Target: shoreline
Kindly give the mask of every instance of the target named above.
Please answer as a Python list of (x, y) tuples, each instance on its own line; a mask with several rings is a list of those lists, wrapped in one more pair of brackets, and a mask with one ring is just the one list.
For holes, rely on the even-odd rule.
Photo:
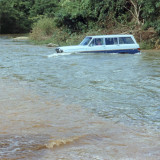
[[(53, 41), (52, 39), (44, 40), (40, 40), (38, 41), (32, 40), (30, 36), (29, 37), (29, 33), (27, 34), (0, 34), (0, 38), (3, 37), (9, 37), (13, 39), (13, 41), (18, 42), (25, 41), (29, 41), (32, 43), (30, 44), (37, 45), (44, 45), (48, 47), (54, 47), (52, 48), (59, 46), (65, 46), (72, 45), (76, 45), (75, 42), (72, 44), (65, 43), (61, 42), (63, 43), (62, 45), (58, 45), (58, 41), (57, 40), (57, 44), (55, 40)], [(144, 45), (142, 44), (147, 42), (143, 41), (140, 44), (139, 42), (140, 48), (142, 48), (141, 51), (151, 51), (151, 50), (155, 52), (158, 51), (158, 52), (160, 51), (160, 47), (158, 46), (157, 50), (155, 46), (155, 48), (145, 49), (146, 48), (141, 46), (141, 44)], [(76, 41), (78, 38), (79, 43), (82, 39), (78, 37), (78, 34), (77, 37), (72, 37), (74, 38), (72, 39), (76, 38)], [(66, 41), (68, 41), (67, 39)], [(77, 44), (79, 44), (78, 42)], [(70, 40), (70, 37), (69, 38)]]
[[(30, 41), (32, 45), (36, 45), (45, 46), (50, 48), (54, 48), (53, 49), (57, 47), (58, 47), (58, 45), (53, 43), (48, 42), (50, 43), (42, 43), (36, 44), (32, 42), (34, 41), (31, 41), (29, 36), (24, 36), (27, 34), (22, 34), (22, 36), (19, 36), (19, 33), (18, 35), (16, 34), (0, 34), (0, 38), (3, 37), (7, 37), (11, 38), (14, 42), (25, 42), (26, 40), (26, 42)], [(160, 52), (160, 49), (154, 49), (156, 48), (152, 49), (141, 49), (141, 52), (154, 52), (152, 53)]]
[(144, 49), (140, 51), (147, 52), (160, 52), (160, 49), (150, 49), (146, 50)]

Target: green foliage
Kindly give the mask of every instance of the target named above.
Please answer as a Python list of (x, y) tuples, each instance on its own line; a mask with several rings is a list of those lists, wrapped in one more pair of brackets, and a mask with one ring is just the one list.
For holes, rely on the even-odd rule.
[(93, 31), (97, 34), (97, 31), (102, 31), (99, 33), (105, 33), (104, 31), (116, 28), (120, 28), (122, 27), (134, 29), (146, 29), (146, 30), (150, 27), (154, 28), (156, 32), (160, 35), (160, 0), (102, 0), (40, 0), (0, 0), (0, 33), (23, 33), (32, 31), (31, 35), (32, 39), (39, 40), (45, 40), (47, 43), (48, 39), (55, 41), (56, 38), (59, 44), (61, 40), (66, 44), (68, 39), (72, 40), (74, 36), (87, 34)]
[(0, 33), (22, 33), (29, 32), (33, 23), (34, 22), (38, 20), (40, 15), (44, 16), (45, 15), (49, 17), (53, 17), (56, 10), (58, 0), (15, 0), (0, 0)]
[(29, 32), (31, 28), (30, 27), (30, 21), (27, 19), (26, 18), (29, 10), (26, 10), (28, 9), (23, 6), (25, 6), (25, 2), (20, 2), (17, 0), (13, 0), (15, 1), (10, 0), (6, 1), (7, 0), (1, 0), (0, 3), (0, 33), (20, 33)]
[(47, 37), (49, 37), (55, 32), (54, 28), (55, 28), (54, 20), (51, 18), (44, 17), (40, 19), (35, 23), (34, 22), (33, 29), (30, 35), (31, 39), (38, 40), (44, 40), (49, 38)]
[[(80, 8), (82, 7), (79, 0), (75, 1), (63, 0), (58, 4), (60, 5), (59, 10), (56, 14), (55, 17), (55, 21), (57, 25), (57, 27), (63, 27), (66, 31), (70, 33), (70, 34), (74, 32), (79, 32), (86, 29), (87, 28), (87, 24), (86, 17), (85, 17), (82, 15), (86, 13), (85, 12), (86, 11), (82, 9)], [(84, 11), (84, 13), (82, 13), (82, 10)]]
[(144, 27), (145, 29), (150, 27), (154, 27), (158, 32), (159, 34), (160, 32), (160, 1), (156, 0), (145, 0), (143, 3), (142, 13), (141, 15), (145, 23), (144, 22)]
[(146, 49), (146, 50), (150, 49), (154, 49), (155, 47), (155, 42), (150, 40), (146, 40), (148, 41), (144, 41), (140, 43), (140, 48), (142, 49)]
[(92, 29), (102, 28), (106, 28), (107, 26), (111, 27), (111, 24), (116, 24), (117, 22), (126, 24), (128, 19), (127, 20), (128, 16), (126, 13), (126, 9), (124, 8), (125, 0), (115, 0), (117, 1), (109, 0), (105, 0), (101, 1), (97, 0), (73, 0), (75, 1), (67, 0), (62, 0), (59, 4), (60, 6), (59, 11), (56, 12), (55, 17), (56, 22), (58, 27), (63, 27), (64, 29), (69, 31), (70, 33), (86, 31)]
[(160, 35), (160, 16), (159, 19), (154, 23), (154, 27), (159, 35)]
[(34, 0), (34, 3), (31, 9), (30, 10), (30, 17), (37, 17), (39, 15), (44, 15), (50, 17), (54, 17), (54, 15), (57, 9), (57, 2), (59, 1), (53, 0)]

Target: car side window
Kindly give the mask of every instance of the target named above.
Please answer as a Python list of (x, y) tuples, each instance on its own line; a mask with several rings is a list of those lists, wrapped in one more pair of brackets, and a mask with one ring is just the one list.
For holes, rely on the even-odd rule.
[(105, 38), (105, 44), (108, 45), (114, 45), (118, 44), (118, 42), (117, 38)]
[(90, 46), (92, 46), (103, 45), (103, 38), (95, 38), (95, 40), (94, 38), (90, 44)]
[(119, 44), (134, 44), (134, 42), (131, 37), (120, 37), (119, 40)]
[(96, 43), (94, 44), (99, 45), (103, 45), (103, 38), (97, 38), (95, 39)]

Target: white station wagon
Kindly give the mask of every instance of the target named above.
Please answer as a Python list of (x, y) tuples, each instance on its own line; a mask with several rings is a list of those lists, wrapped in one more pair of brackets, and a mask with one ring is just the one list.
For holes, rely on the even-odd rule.
[(67, 46), (57, 47), (56, 50), (57, 53), (123, 53), (121, 54), (126, 53), (133, 54), (138, 53), (140, 52), (140, 48), (135, 39), (133, 35), (98, 35), (96, 36), (88, 36), (84, 38), (82, 42), (78, 45), (72, 46)]

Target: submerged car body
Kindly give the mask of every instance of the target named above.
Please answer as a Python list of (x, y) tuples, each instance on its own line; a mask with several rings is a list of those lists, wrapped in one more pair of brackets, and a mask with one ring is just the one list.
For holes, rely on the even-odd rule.
[(73, 46), (69, 46), (57, 47), (56, 50), (57, 53), (128, 53), (133, 54), (138, 53), (140, 52), (140, 48), (133, 35), (101, 35), (97, 36), (88, 36), (84, 38), (82, 42), (78, 45)]

